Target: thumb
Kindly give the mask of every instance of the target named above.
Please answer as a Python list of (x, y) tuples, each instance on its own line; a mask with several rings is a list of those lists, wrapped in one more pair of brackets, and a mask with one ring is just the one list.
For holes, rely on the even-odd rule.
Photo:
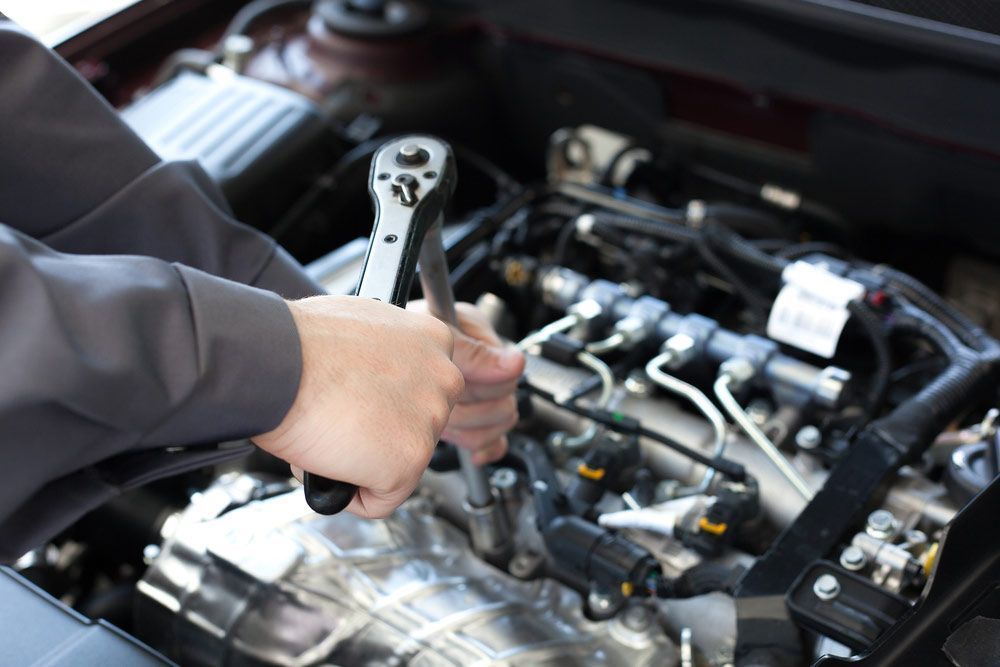
[(514, 347), (491, 345), (469, 337), (461, 333), (456, 333), (453, 362), (461, 371), (467, 383), (490, 384), (507, 382), (517, 379), (523, 373), (525, 362), (523, 353)]

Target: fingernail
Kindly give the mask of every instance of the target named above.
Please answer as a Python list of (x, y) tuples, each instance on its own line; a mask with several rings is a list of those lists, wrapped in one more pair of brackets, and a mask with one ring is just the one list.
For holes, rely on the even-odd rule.
[(523, 357), (523, 353), (519, 350), (513, 347), (506, 347), (501, 352), (499, 356), (499, 365), (502, 369), (509, 370), (515, 370), (521, 365)]

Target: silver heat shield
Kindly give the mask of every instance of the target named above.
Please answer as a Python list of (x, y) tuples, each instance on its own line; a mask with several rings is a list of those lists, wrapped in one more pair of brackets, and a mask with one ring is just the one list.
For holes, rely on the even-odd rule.
[(385, 520), (363, 520), (348, 514), (326, 517), (312, 514), (298, 490), (222, 513), (233, 488), (247, 488), (246, 477), (219, 481), (170, 524), (172, 533), (140, 583), (137, 628), (141, 637), (184, 665), (407, 665), (422, 667), (447, 665), (672, 665), (677, 663), (677, 650), (657, 624), (637, 629), (620, 620), (593, 623), (582, 616), (580, 595), (553, 581), (520, 581), (475, 558), (463, 533), (432, 514), (429, 502), (416, 497)]

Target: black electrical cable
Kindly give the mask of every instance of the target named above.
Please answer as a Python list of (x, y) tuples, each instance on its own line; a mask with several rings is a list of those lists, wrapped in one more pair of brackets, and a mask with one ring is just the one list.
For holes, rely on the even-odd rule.
[(887, 278), (890, 290), (897, 292), (934, 318), (944, 324), (972, 349), (981, 352), (992, 353), (998, 344), (987, 332), (973, 322), (959, 310), (948, 303), (930, 288), (911, 276), (886, 266), (875, 266), (873, 271)]
[(708, 266), (730, 284), (733, 290), (750, 309), (759, 322), (764, 322), (767, 318), (771, 302), (754, 287), (747, 282), (716, 254), (706, 238), (702, 236), (697, 239), (695, 246), (699, 254)]
[(821, 254), (840, 259), (849, 260), (850, 256), (845, 249), (835, 244), (826, 242), (804, 242), (784, 246), (776, 250), (773, 254), (777, 257), (790, 260), (797, 259), (810, 254)]
[(787, 233), (786, 227), (778, 217), (757, 208), (725, 202), (710, 202), (705, 205), (704, 219), (723, 225), (734, 232), (741, 234), (746, 234), (756, 237), (775, 237)]
[(535, 386), (522, 379), (521, 386), (537, 396), (556, 406), (592, 420), (620, 433), (642, 436), (664, 445), (697, 463), (715, 470), (735, 481), (746, 480), (746, 471), (741, 464), (722, 457), (710, 457), (673, 440), (664, 435), (641, 426), (638, 420), (624, 419), (615, 414), (591, 409), (573, 403), (559, 402), (553, 394)]
[(885, 400), (892, 370), (892, 362), (887, 333), (880, 318), (870, 306), (860, 301), (851, 301), (847, 307), (852, 316), (868, 339), (873, 351), (876, 366), (870, 382), (871, 387), (868, 391), (864, 409), (862, 422), (867, 423), (879, 412)]

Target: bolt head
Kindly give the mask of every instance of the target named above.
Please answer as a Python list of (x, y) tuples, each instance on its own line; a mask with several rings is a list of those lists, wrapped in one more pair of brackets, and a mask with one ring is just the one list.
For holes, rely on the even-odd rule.
[(624, 387), (629, 394), (640, 398), (649, 396), (652, 391), (652, 386), (650, 382), (642, 372), (633, 372), (624, 381)]
[(500, 468), (494, 471), (490, 478), (491, 485), (497, 489), (504, 490), (512, 488), (516, 485), (518, 477), (516, 472), (513, 469), (504, 467), (506, 468)]
[(589, 234), (596, 223), (596, 219), (594, 215), (589, 213), (585, 213), (577, 217), (575, 221), (575, 226), (578, 233), (585, 234)]
[(881, 509), (874, 511), (868, 516), (866, 526), (866, 532), (873, 537), (885, 540), (891, 538), (896, 531), (897, 527), (897, 522), (893, 514), (887, 510)]
[(851, 545), (842, 550), (839, 560), (840, 564), (846, 569), (850, 571), (858, 571), (864, 568), (867, 563), (867, 558), (863, 550), (856, 546)]
[(824, 601), (828, 601), (834, 599), (839, 595), (841, 588), (839, 580), (833, 574), (822, 574), (814, 581), (813, 592), (818, 598)]
[(819, 428), (813, 425), (805, 425), (796, 433), (795, 440), (796, 445), (801, 449), (806, 450), (815, 450), (822, 442), (822, 433)]
[(160, 546), (156, 544), (149, 544), (144, 547), (142, 552), (143, 562), (147, 565), (151, 565), (159, 556), (161, 552)]

